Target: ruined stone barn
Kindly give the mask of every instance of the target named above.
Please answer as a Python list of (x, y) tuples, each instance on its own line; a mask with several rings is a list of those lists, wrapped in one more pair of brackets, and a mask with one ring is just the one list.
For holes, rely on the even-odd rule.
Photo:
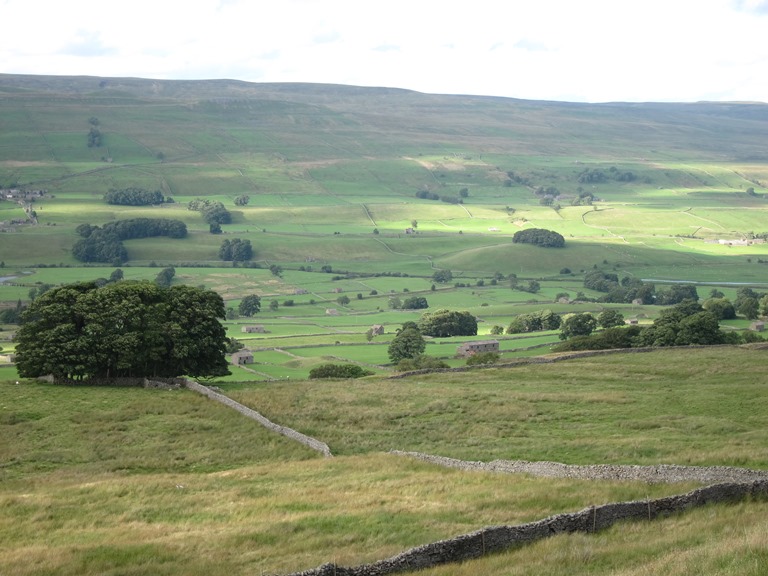
[(492, 352), (499, 353), (499, 342), (496, 340), (488, 340), (486, 341), (479, 341), (465, 342), (458, 347), (456, 354), (457, 357), (466, 358), (479, 353)]
[(267, 331), (263, 325), (250, 325), (242, 327), (242, 333), (266, 333)]

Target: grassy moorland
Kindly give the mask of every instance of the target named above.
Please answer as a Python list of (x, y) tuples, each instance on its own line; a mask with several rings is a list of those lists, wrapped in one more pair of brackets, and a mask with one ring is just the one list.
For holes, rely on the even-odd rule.
[[(241, 574), (289, 572), (332, 561), (347, 565), (377, 560), (413, 546), (497, 524), (515, 524), (600, 503), (681, 493), (694, 485), (652, 485), (635, 482), (593, 482), (460, 472), (386, 454), (389, 449), (415, 450), (477, 460), (508, 459), (556, 460), (574, 463), (654, 463), (723, 464), (768, 468), (767, 407), (761, 379), (764, 350), (712, 349), (622, 355), (552, 364), (477, 371), (470, 378), (441, 374), (400, 380), (366, 379), (356, 382), (277, 382), (261, 385), (223, 384), (225, 391), (276, 419), (327, 441), (337, 457), (326, 460), (188, 391), (157, 391), (0, 382), (1, 447), (0, 558), (7, 574)], [(434, 574), (594, 574), (643, 574), (654, 568), (670, 574), (760, 574), (768, 565), (765, 542), (766, 502), (711, 507), (648, 525), (625, 524), (594, 536), (566, 536), (463, 565), (434, 569)]]

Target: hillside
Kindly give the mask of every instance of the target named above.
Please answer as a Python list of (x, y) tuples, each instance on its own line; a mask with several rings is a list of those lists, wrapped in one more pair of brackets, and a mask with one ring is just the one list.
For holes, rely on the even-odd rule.
[[(260, 371), (240, 377), (304, 376), (332, 344), (337, 355), (376, 367), (387, 363), (386, 345), (357, 349), (371, 324), (384, 324), (389, 332), (419, 312), (392, 309), (392, 303), (420, 293), (431, 307), (466, 308), (481, 319), (481, 336), (495, 326), (507, 326), (514, 315), (547, 307), (562, 315), (575, 307), (555, 302), (564, 296), (601, 297), (583, 285), (583, 273), (598, 268), (629, 278), (698, 283), (701, 297), (716, 286), (731, 299), (740, 283), (764, 288), (768, 245), (762, 242), (768, 219), (768, 166), (763, 137), (768, 131), (768, 105), (747, 103), (637, 104), (615, 103), (594, 105), (470, 96), (433, 95), (395, 89), (303, 84), (254, 84), (229, 80), (169, 81), (123, 78), (0, 76), (0, 188), (7, 190), (0, 204), (0, 259), (10, 280), (0, 284), (0, 306), (14, 306), (41, 286), (108, 277), (118, 265), (129, 279), (155, 279), (158, 266), (175, 266), (175, 282), (213, 287), (235, 311), (242, 297), (255, 292), (264, 299), (259, 318), (268, 333), (245, 338), (261, 347), (293, 345), (289, 356), (264, 358)], [(184, 239), (148, 238), (124, 240), (121, 261), (85, 262), (72, 250), (80, 240), (77, 227), (137, 218), (163, 218), (181, 221), (189, 232)], [(564, 250), (511, 243), (515, 233), (528, 228), (552, 229), (565, 239)], [(128, 189), (150, 191), (169, 200), (157, 205), (129, 206), (106, 204), (105, 194)], [(214, 235), (200, 212), (188, 209), (196, 198), (222, 204), (231, 219)], [(248, 240), (253, 248), (251, 261), (239, 266), (219, 258), (223, 241)], [(543, 339), (503, 343), (507, 354), (553, 342), (551, 334)], [(624, 317), (653, 318), (657, 308), (624, 306)], [(433, 283), (434, 272), (452, 270), (452, 284)], [(510, 282), (541, 287), (536, 294), (510, 289)], [(245, 318), (232, 317), (230, 334), (240, 334)], [(435, 346), (441, 357), (453, 356), (447, 346)], [(742, 330), (749, 325), (738, 319), (730, 327)], [(590, 304), (589, 311), (600, 312), (605, 305)]]

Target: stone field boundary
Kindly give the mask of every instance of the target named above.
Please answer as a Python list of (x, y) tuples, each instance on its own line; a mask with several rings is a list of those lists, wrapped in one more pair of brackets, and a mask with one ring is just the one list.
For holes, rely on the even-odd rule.
[[(710, 504), (739, 501), (752, 498), (768, 498), (768, 471), (722, 466), (703, 467), (670, 465), (641, 466), (637, 465), (570, 465), (554, 462), (540, 462), (496, 460), (491, 462), (467, 461), (415, 452), (391, 451), (392, 456), (415, 458), (432, 464), (461, 470), (530, 475), (544, 477), (618, 481), (644, 481), (650, 483), (699, 482), (711, 485), (679, 495), (650, 500), (611, 503), (587, 508), (575, 513), (557, 514), (538, 521), (512, 526), (492, 526), (452, 538), (412, 548), (390, 558), (354, 567), (345, 567), (329, 563), (304, 571), (292, 573), (286, 576), (380, 576), (423, 569), (449, 563), (467, 561), (560, 534), (579, 532), (594, 533), (626, 520), (652, 520)], [(306, 445), (328, 457), (333, 457), (327, 444), (289, 428), (274, 423), (259, 413), (197, 382), (186, 380), (186, 387), (219, 402), (256, 421), (266, 428)]]

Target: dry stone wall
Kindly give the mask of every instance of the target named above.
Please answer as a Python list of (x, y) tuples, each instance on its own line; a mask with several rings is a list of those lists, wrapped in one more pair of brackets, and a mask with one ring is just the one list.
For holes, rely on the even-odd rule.
[(570, 465), (554, 462), (541, 461), (537, 462), (496, 460), (491, 462), (467, 461), (415, 452), (391, 451), (395, 455), (411, 457), (442, 466), (466, 470), (526, 474), (542, 477), (561, 478), (573, 478), (593, 480), (640, 481), (652, 483), (698, 482), (705, 484), (732, 482), (738, 483), (768, 480), (768, 471), (722, 466), (705, 467), (672, 465), (641, 466), (637, 465)]
[(321, 453), (328, 458), (333, 456), (327, 444), (303, 434), (290, 428), (279, 425), (274, 423), (256, 411), (241, 404), (209, 388), (191, 380), (187, 380), (185, 386), (191, 390), (195, 391), (223, 404), (235, 410), (241, 414), (258, 422), (267, 429), (287, 437), (303, 444), (308, 447)]
[(355, 567), (343, 567), (330, 563), (308, 570), (294, 573), (289, 576), (378, 576), (427, 568), (442, 564), (465, 561), (560, 534), (576, 532), (595, 532), (609, 527), (618, 522), (628, 520), (651, 520), (708, 504), (737, 501), (747, 498), (768, 497), (768, 479), (745, 483), (722, 483), (699, 489), (680, 495), (652, 500), (615, 503), (588, 508), (579, 512), (555, 515), (535, 522), (514, 526), (500, 526), (490, 527), (454, 538), (416, 547), (388, 559)]

